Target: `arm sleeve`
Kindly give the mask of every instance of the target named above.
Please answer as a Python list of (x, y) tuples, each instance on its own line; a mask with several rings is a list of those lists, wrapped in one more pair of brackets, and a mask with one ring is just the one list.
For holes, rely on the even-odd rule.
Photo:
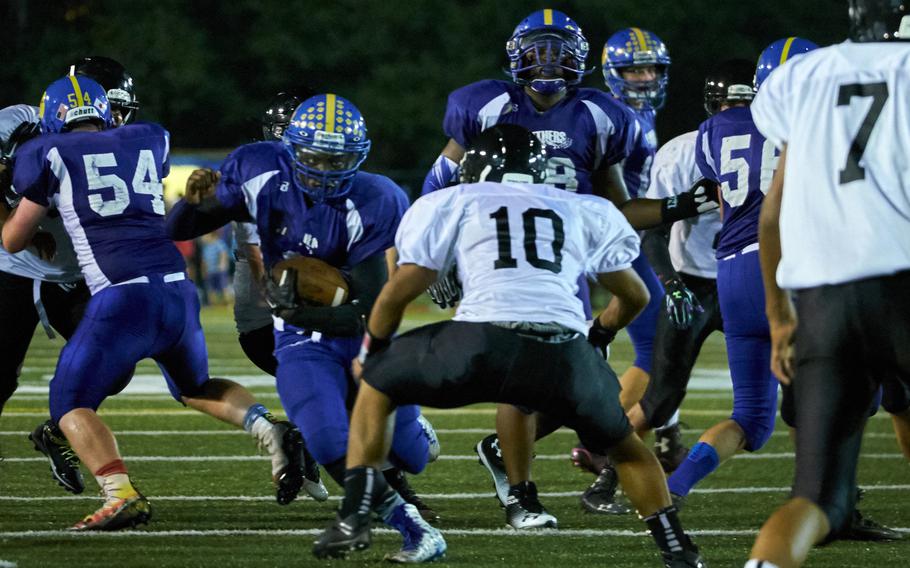
[(458, 185), (420, 198), (409, 209), (402, 220), (397, 232), (395, 242), (398, 254), (398, 264), (413, 264), (444, 273), (449, 269), (454, 261), (454, 248), (459, 232), (461, 214), (457, 207)]
[(640, 239), (620, 211), (610, 202), (600, 199), (592, 198), (579, 209), (584, 220), (587, 232), (588, 256), (586, 272), (591, 278), (598, 274), (613, 272), (630, 268), (634, 259), (640, 255)]
[(45, 148), (36, 139), (27, 144), (16, 153), (12, 164), (13, 173), (12, 180), (12, 191), (46, 208), (50, 205), (50, 199), (56, 185), (56, 177), (52, 175), (45, 159)]
[(198, 206), (191, 205), (182, 199), (177, 202), (166, 217), (166, 228), (169, 236), (172, 240), (179, 241), (188, 240), (211, 232), (232, 221), (249, 221), (248, 215), (243, 215), (238, 219), (235, 211), (222, 207), (216, 197), (212, 197)]
[(450, 185), (456, 180), (458, 173), (459, 165), (446, 156), (441, 154), (437, 159), (433, 166), (426, 176), (422, 186), (421, 195), (425, 195), (432, 192)]
[(719, 183), (713, 156), (712, 158), (709, 142), (709, 136), (703, 123), (699, 128), (695, 149), (695, 159), (696, 165), (703, 177)]
[(281, 314), (282, 318), (291, 325), (340, 337), (363, 335), (365, 328), (364, 323), (371, 310), (373, 305), (388, 277), (384, 253), (380, 253), (364, 260), (351, 269), (350, 299), (348, 303), (336, 307), (322, 306), (302, 306), (294, 310), (289, 310)]
[(476, 112), (472, 112), (469, 106), (465, 89), (459, 89), (449, 95), (443, 122), (443, 129), (446, 136), (453, 139), (465, 148), (469, 147), (470, 143), (481, 132), (481, 125)]

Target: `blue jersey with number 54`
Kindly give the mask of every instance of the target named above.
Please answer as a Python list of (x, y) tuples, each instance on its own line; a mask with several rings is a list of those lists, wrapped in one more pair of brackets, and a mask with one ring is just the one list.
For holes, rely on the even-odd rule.
[(497, 80), (484, 80), (456, 90), (450, 94), (443, 125), (445, 134), (467, 149), (480, 132), (496, 124), (517, 124), (533, 132), (545, 146), (548, 154), (546, 183), (572, 192), (592, 194), (591, 179), (593, 172), (604, 169), (629, 155), (636, 143), (638, 124), (633, 114), (601, 90), (586, 88), (572, 89), (555, 106), (543, 112), (538, 111), (522, 86)]
[(183, 258), (167, 235), (164, 224), (163, 178), (169, 174), (169, 134), (160, 125), (149, 123), (137, 123), (114, 129), (97, 132), (75, 132), (38, 136), (18, 150), (14, 167), (13, 190), (35, 203), (56, 208), (72, 241), (88, 286), (93, 294), (111, 285), (149, 274), (185, 271)]
[(763, 198), (769, 188), (778, 160), (779, 153), (773, 144), (760, 134), (753, 121), (751, 111), (748, 107), (733, 107), (715, 115), (700, 125), (696, 142), (696, 163), (704, 177), (720, 184), (723, 202), (723, 223), (718, 237), (716, 258), (724, 258), (758, 242), (758, 221)]

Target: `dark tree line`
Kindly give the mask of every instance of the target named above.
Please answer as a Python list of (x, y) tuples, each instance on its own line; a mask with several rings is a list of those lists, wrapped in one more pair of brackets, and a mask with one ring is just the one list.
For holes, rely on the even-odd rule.
[(506, 61), (503, 45), (514, 27), (526, 14), (546, 6), (564, 11), (580, 23), (592, 47), (588, 64), (597, 68), (584, 85), (601, 88), (600, 54), (604, 41), (618, 28), (635, 25), (655, 31), (667, 44), (673, 61), (668, 102), (657, 122), (662, 141), (695, 127), (704, 115), (701, 105), (703, 76), (715, 61), (730, 57), (756, 58), (763, 47), (780, 36), (801, 35), (823, 45), (841, 41), (847, 33), (846, 2), (835, 0), (768, 0), (761, 2), (689, 0), (582, 0), (541, 3), (494, 0), (192, 0), (4, 0), (0, 5), (0, 27), (4, 40), (0, 80), (0, 105), (37, 101), (45, 85), (65, 72), (67, 63), (84, 55), (108, 55), (121, 61), (135, 77), (144, 119), (159, 121), (171, 131), (175, 148), (231, 147), (249, 140), (256, 132), (256, 121), (267, 100), (278, 90), (293, 87), (335, 92), (349, 98), (362, 109), (375, 144), (367, 168), (407, 178), (421, 177), (445, 142), (440, 125), (447, 95), (454, 88), (484, 78), (501, 78)]

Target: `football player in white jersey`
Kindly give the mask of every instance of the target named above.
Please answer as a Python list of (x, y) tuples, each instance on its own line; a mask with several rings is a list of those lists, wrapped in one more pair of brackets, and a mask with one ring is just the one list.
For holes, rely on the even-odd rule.
[[(395, 408), (407, 400), (438, 407), (457, 407), (486, 400), (524, 406), (553, 415), (577, 431), (587, 447), (609, 453), (622, 479), (627, 493), (647, 524), (668, 567), (705, 566), (697, 550), (680, 525), (658, 461), (632, 431), (619, 402), (619, 383), (613, 370), (585, 338), (588, 329), (581, 302), (576, 296), (579, 275), (594, 275), (618, 299), (595, 320), (592, 337), (603, 346), (648, 303), (648, 291), (630, 265), (639, 253), (639, 238), (615, 206), (600, 198), (573, 194), (541, 183), (545, 175), (546, 152), (540, 140), (520, 125), (495, 125), (478, 135), (460, 165), (462, 184), (422, 197), (406, 212), (396, 237), (400, 267), (379, 296), (370, 317), (359, 361), (363, 363), (361, 384), (351, 423), (344, 497), (336, 522), (325, 531), (313, 548), (317, 557), (336, 556), (369, 546), (371, 508), (389, 490), (378, 473), (391, 441), (386, 425)], [(452, 321), (425, 326), (391, 340), (406, 306), (454, 264), (465, 293)]]
[(905, 126), (910, 104), (903, 94), (910, 86), (910, 44), (898, 42), (910, 41), (910, 14), (905, 3), (895, 0), (850, 0), (851, 40), (796, 57), (768, 77), (752, 107), (756, 126), (781, 150), (780, 163), (763, 204), (760, 221), (760, 253), (772, 342), (771, 366), (782, 382), (792, 384), (796, 414), (797, 456), (792, 498), (768, 519), (755, 542), (747, 568), (789, 568), (803, 564), (812, 546), (847, 523), (855, 494), (853, 488), (865, 416), (883, 376), (886, 384), (910, 384), (910, 232), (910, 180), (906, 148), (910, 146), (910, 133)]

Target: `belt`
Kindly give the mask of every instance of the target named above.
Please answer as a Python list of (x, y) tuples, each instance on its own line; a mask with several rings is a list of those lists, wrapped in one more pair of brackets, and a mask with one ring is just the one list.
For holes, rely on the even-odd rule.
[[(180, 272), (168, 273), (162, 275), (158, 274), (151, 277), (156, 279), (159, 277), (166, 283), (181, 281), (185, 280), (187, 278), (185, 272)], [(142, 276), (113, 284), (113, 286), (117, 286), (130, 284), (143, 283), (147, 284), (151, 282), (150, 276)]]
[(754, 252), (759, 250), (759, 243), (755, 243), (748, 245), (739, 251), (724, 257), (720, 260), (729, 260), (737, 256), (739, 256)]

